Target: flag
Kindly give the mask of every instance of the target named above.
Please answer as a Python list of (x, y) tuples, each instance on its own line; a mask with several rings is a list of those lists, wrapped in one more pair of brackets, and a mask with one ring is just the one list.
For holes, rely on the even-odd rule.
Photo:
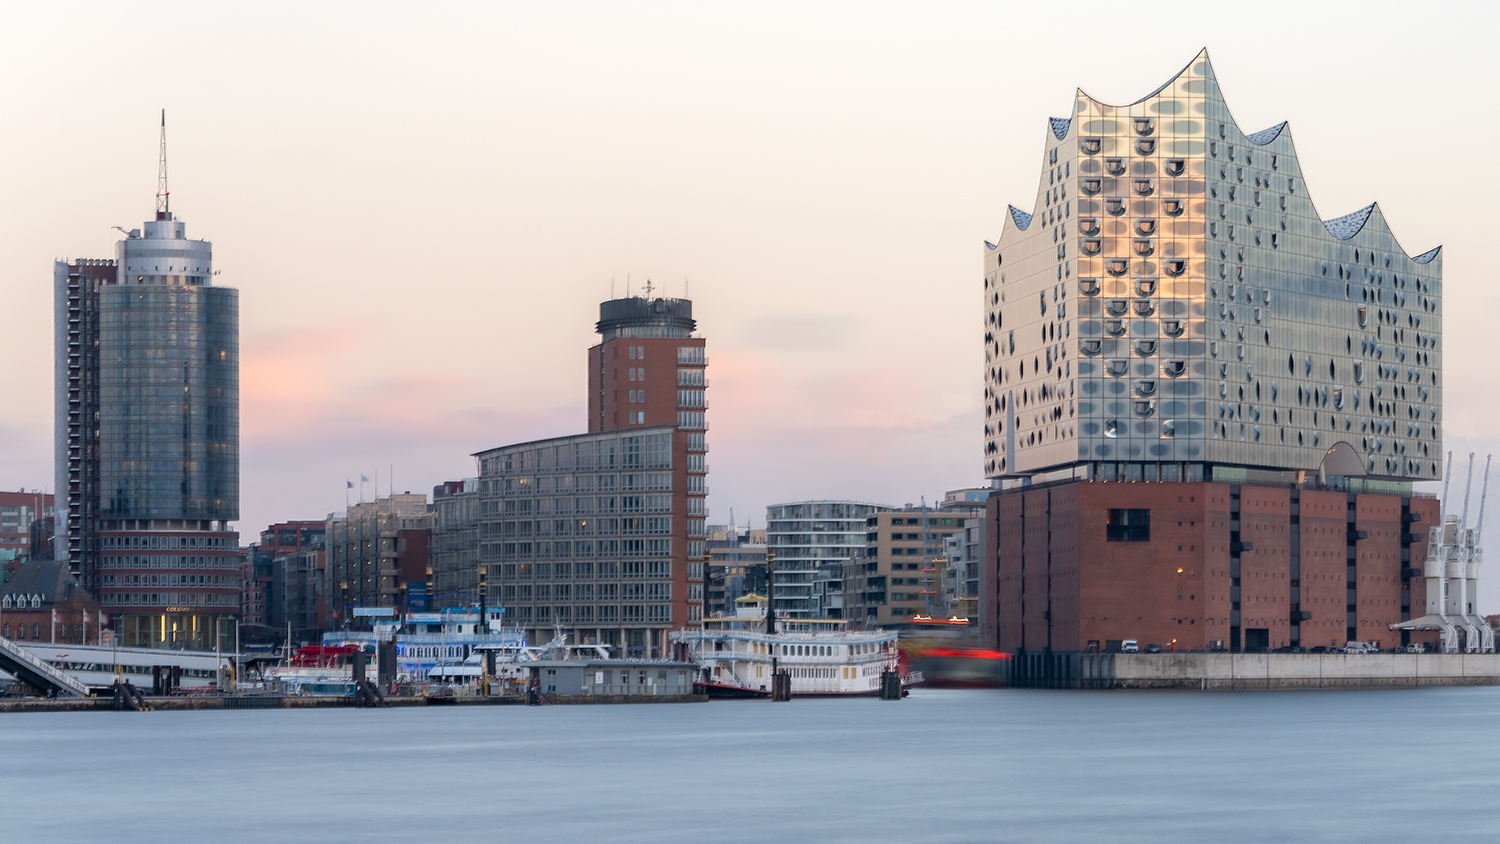
[(57, 609), (53, 609), (51, 612), (51, 620), (53, 624), (60, 623), (60, 617), (59, 613)]
[(83, 625), (87, 626), (90, 621), (90, 612), (86, 609), (82, 611), (82, 621)]
[(369, 478), (367, 476), (361, 475), (361, 483), (364, 483), (369, 482)]
[(352, 481), (346, 481), (346, 488), (351, 489), (355, 486), (354, 485)]

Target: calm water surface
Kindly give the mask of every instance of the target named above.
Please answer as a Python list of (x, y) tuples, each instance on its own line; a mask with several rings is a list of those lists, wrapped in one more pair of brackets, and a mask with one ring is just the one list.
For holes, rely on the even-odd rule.
[(878, 841), (929, 842), (1498, 841), (1500, 831), (1500, 687), (1389, 691), (1250, 693), (979, 691), (918, 690), (901, 703), (864, 699), (659, 705), (212, 712), (9, 714), (0, 717), (0, 841), (426, 842), (431, 841), (767, 842)]

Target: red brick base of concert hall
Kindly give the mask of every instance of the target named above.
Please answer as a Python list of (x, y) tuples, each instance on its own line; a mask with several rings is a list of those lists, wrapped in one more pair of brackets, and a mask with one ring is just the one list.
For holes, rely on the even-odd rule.
[(1414, 641), (1436, 641), (1436, 634), (1392, 632), (1389, 625), (1410, 618), (1410, 608), (1426, 605), (1420, 566), (1425, 556), (1427, 527), (1438, 523), (1439, 505), (1435, 498), (1346, 492), (1337, 490), (1213, 483), (1132, 483), (1075, 481), (1003, 492), (988, 500), (987, 575), (982, 581), (997, 646), (1011, 652), (1106, 650), (1112, 641), (1131, 639), (1186, 651), (1221, 646), (1230, 650), (1258, 650), (1376, 640), (1383, 648)]

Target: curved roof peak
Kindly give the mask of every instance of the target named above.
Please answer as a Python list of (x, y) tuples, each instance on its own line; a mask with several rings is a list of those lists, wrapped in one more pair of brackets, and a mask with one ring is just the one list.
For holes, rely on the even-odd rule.
[(1437, 257), (1442, 247), (1440, 246), (1412, 258), (1413, 262), (1424, 264), (1429, 263)]
[(1276, 125), (1260, 131), (1247, 135), (1247, 140), (1252, 143), (1258, 145), (1265, 145), (1275, 140), (1288, 125), (1286, 120)]
[(1140, 98), (1123, 106), (1117, 106), (1101, 101), (1079, 88), (1078, 95), (1100, 105), (1108, 107), (1126, 107), (1144, 102), (1156, 96), (1192, 70), (1199, 62), (1203, 62), (1203, 76), (1208, 77), (1214, 77), (1206, 46), (1197, 55), (1180, 70), (1151, 92)]
[(1032, 214), (1023, 211), (1012, 205), (1007, 208), (1017, 228), (1024, 231), (1028, 228), (1033, 218)]
[(1051, 129), (1056, 139), (1060, 141), (1065, 139), (1067, 135), (1072, 122), (1072, 118), (1049, 118)]
[(1325, 227), (1332, 236), (1340, 240), (1348, 240), (1360, 232), (1376, 208), (1376, 203), (1371, 204), (1351, 213), (1338, 217), (1322, 221)]

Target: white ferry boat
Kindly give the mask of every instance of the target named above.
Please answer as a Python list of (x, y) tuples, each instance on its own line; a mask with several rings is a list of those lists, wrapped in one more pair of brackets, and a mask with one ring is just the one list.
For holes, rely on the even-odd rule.
[[(498, 610), (491, 610), (486, 624), (481, 627), (478, 613), (469, 611), (446, 611), (439, 613), (409, 613), (401, 619), (399, 627), (393, 622), (380, 624), (394, 627), (398, 683), (424, 683), (435, 671), (442, 675), (447, 668), (464, 664), (476, 651), (495, 650), (501, 653), (498, 662), (514, 661), (535, 648), (528, 648), (523, 630), (504, 627)], [(373, 632), (344, 630), (323, 633), (322, 645), (326, 647), (354, 647), (371, 654), (375, 652), (378, 640), (390, 638), (392, 631)]]
[(773, 668), (790, 672), (792, 696), (859, 696), (879, 694), (883, 671), (894, 670), (901, 673), (903, 687), (922, 682), (921, 674), (910, 671), (897, 647), (897, 633), (889, 631), (844, 631), (845, 619), (767, 619), (767, 598), (753, 594), (737, 599), (735, 616), (704, 618), (702, 630), (679, 630), (670, 637), (686, 650), (682, 656), (702, 666), (699, 684), (712, 697), (769, 697)]

